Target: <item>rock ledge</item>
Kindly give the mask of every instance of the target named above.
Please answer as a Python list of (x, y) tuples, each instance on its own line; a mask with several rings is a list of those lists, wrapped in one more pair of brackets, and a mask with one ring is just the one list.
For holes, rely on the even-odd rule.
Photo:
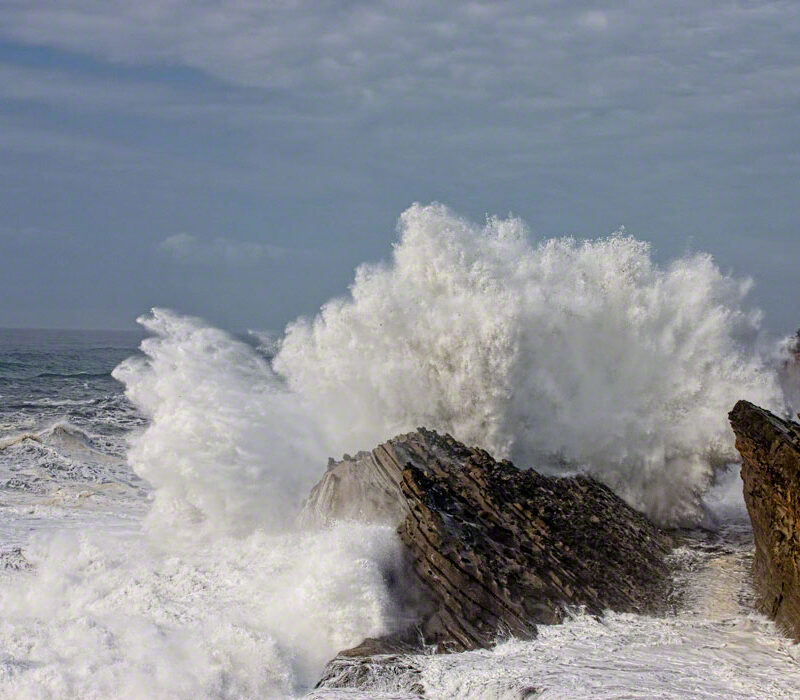
[(586, 476), (548, 477), (531, 470), (520, 470), (508, 461), (497, 462), (483, 449), (469, 448), (449, 436), (422, 429), (394, 438), (372, 450), (331, 464), (305, 504), (299, 521), (307, 527), (323, 526), (332, 520), (347, 519), (394, 524), (407, 553), (408, 570), (400, 587), (416, 599), (416, 624), (394, 636), (366, 641), (358, 648), (340, 654), (337, 675), (346, 658), (396, 654), (423, 645), (435, 645), (437, 651), (460, 651), (491, 646), (500, 637), (533, 638), (538, 624), (560, 623), (567, 608), (581, 606), (593, 614), (604, 611), (659, 612), (665, 605), (669, 577), (664, 558), (670, 540), (654, 525), (601, 484)]

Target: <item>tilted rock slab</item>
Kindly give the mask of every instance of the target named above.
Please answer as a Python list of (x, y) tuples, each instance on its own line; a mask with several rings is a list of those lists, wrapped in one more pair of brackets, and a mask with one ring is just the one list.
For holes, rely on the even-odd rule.
[(752, 524), (755, 540), (754, 577), (758, 609), (777, 623), (785, 633), (800, 641), (800, 425), (780, 418), (766, 410), (745, 401), (739, 401), (729, 415), (736, 438), (736, 446), (743, 459), (741, 472), (745, 500)]
[(417, 624), (405, 633), (380, 640), (370, 640), (343, 655), (352, 657), (405, 651), (415, 642), (438, 645), (438, 651), (458, 651), (492, 646), (500, 636), (535, 637), (537, 623), (558, 623), (565, 617), (565, 606), (584, 606), (588, 612), (617, 611), (648, 612), (662, 610), (668, 586), (668, 570), (663, 558), (670, 540), (641, 514), (631, 508), (606, 487), (586, 476), (546, 477), (532, 470), (520, 470), (508, 461), (496, 462), (485, 450), (467, 447), (449, 436), (423, 429), (392, 439), (373, 450), (329, 464), (329, 470), (313, 490), (299, 518), (305, 526), (322, 526), (337, 519), (394, 524), (407, 552), (408, 568), (404, 589), (413, 589), (421, 599)]

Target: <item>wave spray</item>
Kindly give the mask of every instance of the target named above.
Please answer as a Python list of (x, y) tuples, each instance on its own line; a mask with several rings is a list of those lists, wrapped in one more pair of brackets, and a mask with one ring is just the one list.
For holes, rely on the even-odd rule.
[(784, 401), (775, 371), (760, 352), (759, 315), (743, 306), (750, 283), (722, 274), (708, 255), (688, 255), (661, 267), (653, 261), (649, 246), (622, 232), (593, 242), (564, 238), (533, 243), (521, 220), (492, 218), (477, 226), (439, 205), (413, 206), (402, 215), (391, 261), (359, 267), (348, 296), (327, 302), (316, 316), (291, 322), (269, 356), (199, 320), (158, 308), (140, 321), (152, 336), (142, 343), (142, 356), (125, 361), (113, 372), (148, 423), (131, 437), (127, 463), (153, 488), (143, 533), (97, 526), (81, 534), (37, 534), (24, 547), (33, 571), (6, 576), (0, 586), (0, 644), (6, 651), (0, 697), (288, 697), (306, 690), (334, 652), (391, 630), (397, 621), (387, 583), (398, 560), (398, 544), (389, 528), (343, 525), (318, 534), (293, 531), (293, 515), (330, 456), (365, 449), (418, 425), (444, 432), (529, 468), (590, 472), (663, 524), (693, 524), (702, 516), (702, 498), (719, 467), (736, 458), (726, 413), (740, 397), (779, 411)]

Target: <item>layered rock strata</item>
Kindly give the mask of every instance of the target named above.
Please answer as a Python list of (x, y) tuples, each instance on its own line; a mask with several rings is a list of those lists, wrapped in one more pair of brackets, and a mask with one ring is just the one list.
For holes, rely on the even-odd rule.
[(755, 542), (754, 579), (759, 610), (772, 619), (789, 635), (800, 642), (800, 424), (780, 418), (766, 410), (741, 400), (728, 415), (736, 437), (736, 446), (743, 459), (741, 472), (745, 500), (752, 524)]
[(536, 623), (560, 623), (567, 608), (581, 606), (593, 614), (604, 610), (654, 612), (663, 608), (669, 577), (663, 557), (669, 546), (668, 538), (643, 516), (628, 506), (606, 487), (586, 476), (546, 477), (532, 470), (520, 470), (508, 461), (495, 461), (484, 449), (466, 447), (449, 436), (421, 429), (388, 441), (371, 451), (333, 463), (306, 502), (299, 519), (305, 526), (321, 526), (333, 520), (345, 519), (394, 524), (407, 553), (408, 570), (401, 589), (414, 591), (419, 600), (416, 623), (403, 633), (379, 640), (366, 640), (362, 646), (345, 653), (344, 658), (396, 652), (421, 644), (436, 645), (438, 651), (457, 651), (489, 646), (504, 634), (526, 639), (536, 635)]

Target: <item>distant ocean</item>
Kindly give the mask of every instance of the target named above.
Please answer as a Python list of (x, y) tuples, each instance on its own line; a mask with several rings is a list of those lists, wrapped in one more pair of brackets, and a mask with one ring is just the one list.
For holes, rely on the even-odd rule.
[(125, 464), (126, 435), (144, 425), (145, 419), (124, 396), (121, 385), (110, 374), (120, 361), (136, 353), (143, 334), (135, 332), (73, 331), (0, 329), (0, 521), (0, 530), (4, 546), (25, 544), (32, 534), (41, 529), (84, 528), (94, 519), (118, 518), (125, 521), (136, 512), (140, 518), (148, 488)]
[(413, 207), (402, 218), (401, 237), (389, 264), (360, 268), (349, 297), (329, 302), (315, 318), (296, 320), (278, 340), (256, 333), (240, 338), (173, 311), (158, 308), (140, 319), (144, 333), (0, 330), (0, 698), (418, 698), (401, 676), (374, 674), (358, 690), (312, 689), (326, 662), (342, 649), (390, 631), (399, 623), (386, 583), (400, 547), (390, 528), (343, 523), (322, 532), (297, 531), (293, 516), (330, 457), (363, 449), (422, 424), (544, 471), (589, 471), (663, 525), (681, 527), (683, 542), (673, 554), (676, 590), (672, 613), (662, 618), (608, 613), (599, 620), (574, 609), (565, 625), (541, 627), (535, 642), (505, 641), (492, 650), (416, 658), (427, 698), (800, 698), (800, 652), (753, 609), (749, 579), (752, 545), (726, 413), (739, 397), (788, 411), (775, 369), (780, 346), (760, 333), (757, 315), (743, 306), (747, 286), (722, 274), (707, 256), (689, 256), (661, 268), (651, 260), (648, 246), (625, 235), (583, 243), (562, 239), (531, 245), (519, 222), (494, 220), (476, 227), (441, 207)]

